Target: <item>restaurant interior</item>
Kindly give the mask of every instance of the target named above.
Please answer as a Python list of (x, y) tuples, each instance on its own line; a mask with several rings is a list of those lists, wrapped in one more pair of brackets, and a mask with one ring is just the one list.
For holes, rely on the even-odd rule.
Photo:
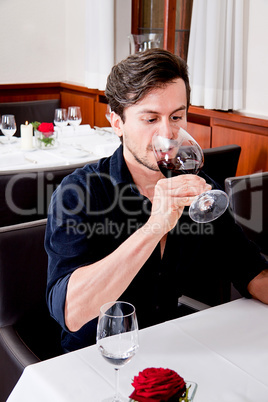
[[(229, 197), (229, 211), (250, 240), (256, 244), (264, 258), (268, 260), (268, 78), (267, 26), (268, 4), (265, 0), (224, 0), (212, 2), (207, 0), (48, 0), (0, 1), (0, 37), (1, 45), (0, 68), (0, 230), (0, 401), (45, 401), (104, 400), (113, 393), (114, 383), (113, 371), (101, 356), (96, 345), (64, 355), (60, 346), (61, 328), (50, 315), (46, 304), (47, 256), (44, 245), (48, 209), (52, 193), (66, 176), (83, 166), (109, 156), (119, 147), (120, 141), (111, 128), (105, 90), (106, 80), (112, 66), (132, 54), (155, 46), (166, 49), (187, 60), (192, 91), (186, 129), (202, 148), (204, 156), (204, 171), (217, 182)], [(139, 331), (139, 351), (132, 361), (120, 370), (120, 386), (123, 397), (114, 401), (129, 400), (134, 376), (149, 366), (173, 369), (185, 378), (189, 396), (183, 401), (236, 402), (268, 401), (268, 351), (266, 343), (268, 332), (268, 307), (256, 300), (243, 298), (231, 283), (216, 285), (212, 283), (207, 286), (213, 291), (201, 295), (197, 285), (191, 284), (188, 292), (177, 301), (184, 312), (181, 318)], [(6, 116), (15, 116), (16, 130), (10, 135), (5, 133)], [(52, 123), (53, 136), (47, 138), (41, 131), (40, 123)], [(66, 110), (64, 124), (57, 123), (56, 110)], [(200, 72), (203, 68), (206, 73), (202, 79)], [(215, 370), (219, 374), (214, 381)]]

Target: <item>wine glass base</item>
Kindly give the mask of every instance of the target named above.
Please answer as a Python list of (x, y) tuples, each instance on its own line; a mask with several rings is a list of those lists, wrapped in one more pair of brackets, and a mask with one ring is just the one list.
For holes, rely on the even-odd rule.
[(17, 142), (18, 141), (17, 138), (15, 138), (13, 137), (9, 139), (8, 137), (0, 136), (0, 140), (1, 144), (5, 145), (9, 145)]
[(194, 222), (201, 223), (207, 223), (215, 220), (223, 214), (226, 210), (229, 204), (229, 199), (226, 193), (220, 190), (212, 190), (198, 196), (196, 200), (192, 203), (189, 209), (189, 215)]

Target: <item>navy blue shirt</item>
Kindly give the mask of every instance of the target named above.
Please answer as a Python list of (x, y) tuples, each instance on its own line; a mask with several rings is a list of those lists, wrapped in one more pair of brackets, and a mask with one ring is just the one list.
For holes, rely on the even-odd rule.
[[(48, 267), (47, 302), (51, 314), (62, 327), (62, 345), (65, 350), (74, 350), (95, 343), (97, 318), (89, 322), (76, 332), (70, 332), (65, 324), (64, 309), (68, 280), (73, 271), (79, 267), (91, 264), (107, 256), (148, 220), (151, 209), (151, 202), (138, 192), (123, 157), (121, 145), (111, 157), (102, 159), (96, 164), (89, 164), (66, 177), (54, 193), (51, 200), (46, 233), (45, 245), (49, 260)], [(186, 208), (175, 229), (168, 233), (164, 256), (161, 258), (159, 243), (120, 299), (135, 304), (140, 329), (175, 317), (177, 313), (178, 297), (183, 294), (195, 297), (213, 304), (219, 303), (225, 299), (219, 292), (232, 281), (242, 295), (248, 296), (247, 285), (259, 272), (267, 267), (254, 245), (248, 242), (240, 229), (234, 222), (228, 211), (212, 223), (198, 224), (190, 220)], [(123, 263), (120, 268), (125, 269)], [(211, 180), (206, 176), (207, 182)]]

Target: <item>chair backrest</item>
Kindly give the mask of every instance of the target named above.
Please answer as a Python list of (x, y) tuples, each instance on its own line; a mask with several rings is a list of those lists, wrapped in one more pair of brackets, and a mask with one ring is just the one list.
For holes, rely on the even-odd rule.
[(70, 174), (77, 168), (84, 166), (84, 163), (78, 164), (51, 168), (47, 168), (32, 170), (0, 172), (0, 227), (7, 226), (37, 220), (43, 219), (47, 217), (47, 212), (52, 193), (61, 182), (64, 177)]
[(4, 402), (10, 393), (27, 365), (62, 354), (60, 340), (61, 328), (50, 315), (46, 303), (45, 297), (47, 277), (47, 263), (48, 259), (44, 247), (44, 239), (46, 224), (46, 220), (41, 220), (0, 228), (0, 402)]
[(268, 255), (268, 186), (268, 172), (263, 172), (254, 174), (236, 177), (230, 177), (225, 180), (225, 190), (230, 199), (230, 206), (235, 220), (243, 229), (248, 238), (256, 243), (263, 254)]
[(25, 101), (4, 103), (0, 103), (0, 115), (9, 114), (13, 114), (15, 117), (17, 126), (17, 130), (15, 136), (20, 137), (20, 125), (25, 123), (25, 121), (31, 122), (35, 121), (44, 122), (54, 122), (54, 117), (55, 109), (60, 107), (60, 99), (49, 99), (47, 100), (43, 100)]
[(234, 145), (229, 145), (211, 148), (203, 150), (204, 154), (204, 166), (202, 170), (209, 176), (224, 188), (224, 182), (227, 177), (231, 177), (236, 175), (236, 171), (241, 151), (241, 147), (237, 145), (233, 144)]
[(61, 353), (60, 344), (60, 328), (50, 316), (46, 303), (45, 297), (47, 278), (47, 268), (48, 258), (44, 248), (44, 240), (46, 224), (46, 219), (38, 221), (25, 223), (4, 228), (0, 228), (0, 328), (11, 326), (14, 328), (26, 345), (42, 360), (56, 355)]

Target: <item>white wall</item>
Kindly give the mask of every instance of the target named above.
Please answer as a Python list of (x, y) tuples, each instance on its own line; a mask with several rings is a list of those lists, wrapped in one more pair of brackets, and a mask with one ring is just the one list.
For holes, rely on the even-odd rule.
[(248, 21), (249, 25), (248, 34), (248, 38), (245, 57), (245, 87), (246, 85), (244, 112), (258, 115), (268, 117), (268, 36), (268, 0), (249, 0)]
[(61, 81), (66, 76), (65, 61), (65, 23), (66, 19), (65, 14), (66, 7), (65, 0), (0, 0), (0, 83), (17, 83), (38, 82)]
[[(0, 0), (0, 83), (20, 83), (37, 82), (70, 81), (84, 86), (85, 78), (86, 15), (85, 17), (86, 0)], [(115, 63), (128, 55), (128, 37), (131, 27), (131, 0), (115, 0), (115, 17), (116, 21), (115, 38), (116, 43), (115, 50)]]
[[(86, 0), (0, 0), (0, 83), (17, 83), (38, 82), (69, 81), (83, 85), (85, 81), (85, 8)], [(268, 117), (268, 53), (267, 49), (268, 27), (267, 19), (268, 13), (268, 0), (248, 0), (249, 7), (248, 14), (248, 28), (245, 56), (245, 80), (246, 88), (243, 112)], [(131, 0), (115, 0), (115, 8), (116, 27), (115, 32), (115, 61), (117, 62), (128, 55), (128, 41), (127, 36), (130, 32), (131, 16)]]
[[(84, 85), (85, 81), (85, 60), (86, 32), (86, 17), (85, 13), (86, 5), (86, 0), (63, 0), (66, 4), (65, 36), (65, 75), (60, 81), (65, 81), (74, 82), (78, 84)], [(43, 1), (47, 0), (40, 0)]]

